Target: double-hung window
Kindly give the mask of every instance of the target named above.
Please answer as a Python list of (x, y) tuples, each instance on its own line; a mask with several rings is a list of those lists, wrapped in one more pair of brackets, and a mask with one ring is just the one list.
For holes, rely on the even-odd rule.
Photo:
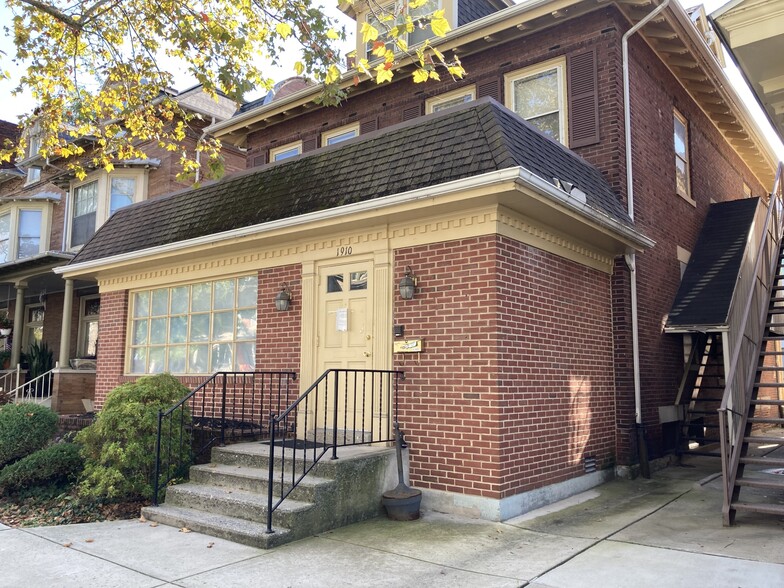
[(674, 130), (675, 174), (676, 178), (676, 192), (689, 202), (694, 203), (690, 193), (689, 151), (688, 122), (686, 118), (677, 110), (673, 110)]
[(506, 75), (505, 79), (507, 102), (507, 106), (542, 132), (553, 139), (566, 145), (568, 136), (567, 125), (565, 59), (560, 58)]
[(255, 366), (255, 347), (257, 311), (257, 276), (246, 276), (193, 284), (139, 291), (133, 293), (130, 324), (129, 372), (135, 374), (167, 372), (181, 374), (205, 374), (220, 371), (252, 371)]
[(49, 215), (44, 208), (32, 208), (26, 205), (14, 205), (6, 211), (0, 214), (0, 263), (5, 263), (34, 256), (42, 252), (46, 247), (45, 239), (48, 239), (48, 231), (44, 231), (44, 225), (48, 220)]
[(85, 244), (92, 236), (96, 229), (96, 216), (98, 200), (98, 179), (74, 188), (73, 210), (71, 238), (71, 246), (76, 246)]

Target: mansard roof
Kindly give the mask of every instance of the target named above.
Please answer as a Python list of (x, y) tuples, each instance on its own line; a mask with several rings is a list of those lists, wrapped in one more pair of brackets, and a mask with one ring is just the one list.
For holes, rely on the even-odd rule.
[(632, 223), (618, 199), (597, 168), (540, 132), (515, 114), (491, 99), (482, 99), (282, 161), (238, 173), (211, 184), (143, 202), (119, 210), (97, 232), (73, 260), (74, 264), (115, 256), (366, 201), (506, 169), (522, 167), (549, 184), (573, 185), (585, 195), (585, 204), (594, 214), (612, 223), (632, 228)]

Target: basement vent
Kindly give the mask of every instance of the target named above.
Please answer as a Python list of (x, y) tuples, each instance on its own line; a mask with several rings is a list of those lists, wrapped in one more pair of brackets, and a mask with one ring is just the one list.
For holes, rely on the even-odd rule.
[(584, 459), (584, 469), (586, 473), (592, 473), (597, 471), (597, 459), (593, 456), (585, 456)]

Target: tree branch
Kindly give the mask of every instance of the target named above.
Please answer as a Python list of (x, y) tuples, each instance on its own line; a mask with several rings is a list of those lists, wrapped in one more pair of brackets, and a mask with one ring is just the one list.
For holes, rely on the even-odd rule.
[(19, 0), (22, 4), (27, 4), (51, 16), (76, 32), (81, 32), (83, 28), (83, 24), (72, 17), (53, 6), (44, 2), (37, 0)]

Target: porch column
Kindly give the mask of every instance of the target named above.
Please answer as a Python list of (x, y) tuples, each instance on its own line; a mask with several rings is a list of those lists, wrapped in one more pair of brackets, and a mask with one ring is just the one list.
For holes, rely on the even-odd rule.
[(22, 340), (23, 336), (24, 320), (24, 296), (27, 283), (18, 283), (16, 286), (16, 298), (13, 330), (12, 349), (10, 365), (14, 370), (20, 361)]
[(70, 351), (70, 345), (72, 322), (73, 290), (73, 279), (65, 279), (65, 285), (62, 314), (60, 343), (59, 354), (59, 368), (65, 368), (69, 367)]

